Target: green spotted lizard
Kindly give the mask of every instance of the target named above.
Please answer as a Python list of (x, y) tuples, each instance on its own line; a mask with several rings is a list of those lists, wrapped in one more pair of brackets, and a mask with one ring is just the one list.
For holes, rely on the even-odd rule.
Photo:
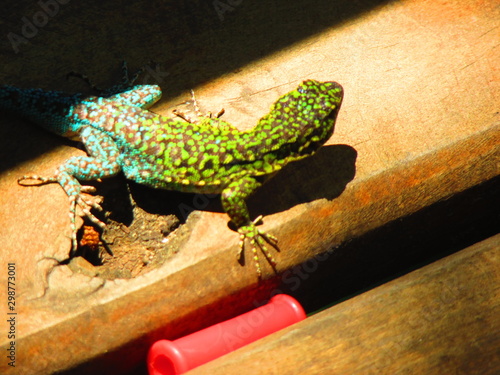
[(91, 212), (91, 208), (100, 209), (99, 203), (85, 198), (82, 192), (93, 192), (90, 187), (80, 185), (79, 180), (90, 180), (111, 176), (122, 171), (127, 178), (150, 187), (198, 193), (220, 193), (223, 208), (235, 225), (240, 236), (238, 256), (242, 254), (246, 239), (250, 242), (259, 277), (261, 273), (258, 255), (259, 248), (273, 267), (277, 264), (265, 245), (276, 246), (276, 239), (258, 229), (256, 225), (262, 217), (251, 221), (245, 201), (262, 183), (266, 176), (270, 176), (289, 163), (311, 155), (331, 137), (343, 96), (343, 89), (338, 83), (306, 80), (294, 90), (281, 97), (273, 104), (269, 113), (259, 120), (256, 126), (248, 131), (240, 131), (219, 118), (201, 117), (197, 123), (191, 123), (179, 118), (169, 118), (147, 110), (162, 97), (160, 87), (153, 85), (138, 85), (108, 96), (69, 95), (61, 92), (36, 89), (23, 89), (12, 86), (0, 86), (0, 109), (13, 111), (57, 134), (79, 140), (84, 144), (88, 155), (69, 158), (51, 177), (25, 176), (19, 179), (19, 184), (30, 185), (29, 179), (42, 183), (58, 182), (69, 197), (70, 208), (72, 251), (77, 247), (76, 206), (80, 206), (84, 214), (94, 223), (104, 226)]

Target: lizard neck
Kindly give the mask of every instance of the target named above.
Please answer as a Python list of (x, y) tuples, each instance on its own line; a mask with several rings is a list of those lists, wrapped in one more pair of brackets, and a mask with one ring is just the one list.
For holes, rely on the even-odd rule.
[(274, 154), (278, 160), (287, 158), (296, 159), (311, 155), (329, 139), (333, 133), (335, 121), (336, 112), (334, 117), (330, 116), (324, 119), (313, 118), (310, 122), (307, 118), (298, 118), (291, 121), (283, 119), (280, 113), (271, 112), (260, 120), (254, 129), (248, 132), (242, 133), (241, 142), (245, 144), (247, 149), (259, 158), (266, 154)]

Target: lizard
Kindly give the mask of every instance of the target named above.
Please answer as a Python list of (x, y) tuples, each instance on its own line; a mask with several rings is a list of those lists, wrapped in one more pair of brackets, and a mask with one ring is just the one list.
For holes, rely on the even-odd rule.
[(24, 89), (8, 85), (0, 86), (0, 109), (13, 111), (56, 134), (81, 141), (86, 148), (87, 156), (72, 157), (59, 167), (51, 177), (23, 176), (17, 182), (22, 185), (33, 185), (28, 180), (33, 180), (40, 184), (58, 182), (69, 197), (72, 252), (77, 248), (76, 205), (80, 206), (84, 215), (97, 225), (105, 226), (90, 210), (101, 209), (99, 203), (85, 198), (82, 193), (92, 193), (95, 189), (80, 184), (79, 180), (92, 180), (114, 175), (122, 171), (126, 178), (153, 188), (220, 195), (222, 206), (239, 233), (238, 259), (242, 256), (246, 240), (250, 241), (252, 254), (259, 279), (262, 274), (258, 252), (259, 248), (275, 270), (276, 262), (267, 248), (267, 243), (277, 249), (277, 238), (256, 228), (262, 217), (251, 220), (245, 200), (267, 179), (289, 163), (312, 155), (331, 137), (343, 97), (343, 88), (337, 82), (319, 82), (315, 80), (305, 80), (294, 90), (280, 97), (250, 131), (241, 131), (217, 117), (206, 116), (193, 123), (181, 118), (172, 118), (157, 114), (149, 110), (160, 98), (162, 93), (160, 87), (155, 85), (136, 85), (108, 96), (89, 96), (37, 89)]

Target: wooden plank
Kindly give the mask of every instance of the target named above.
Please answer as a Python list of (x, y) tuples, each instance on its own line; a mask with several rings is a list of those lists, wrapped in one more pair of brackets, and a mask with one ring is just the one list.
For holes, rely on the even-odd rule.
[(189, 375), (218, 374), (364, 374), (449, 374), (456, 373), (489, 375), (498, 374), (500, 368), (500, 234), (482, 242), (310, 317), (303, 321), (202, 366), (190, 371)]
[[(116, 83), (117, 75), (110, 77), (125, 57), (133, 68), (153, 59), (160, 63), (160, 70), (149, 69), (149, 83), (155, 73), (166, 97), (154, 110), (164, 114), (191, 97), (187, 90), (194, 87), (203, 110), (226, 108), (225, 118), (242, 129), (250, 129), (278, 96), (294, 88), (302, 79), (338, 80), (347, 92), (334, 137), (316, 156), (286, 168), (250, 200), (252, 215), (265, 214), (263, 229), (279, 237), (281, 251), (277, 256), (279, 275), (264, 265), (264, 281), (258, 284), (252, 263), (242, 266), (234, 260), (239, 236), (227, 228), (227, 215), (208, 208), (205, 197), (149, 192), (155, 205), (168, 201), (202, 210), (191, 214), (183, 229), (184, 239), (173, 258), (137, 278), (110, 280), (78, 273), (63, 262), (69, 252), (67, 199), (58, 185), (22, 189), (15, 181), (26, 173), (49, 174), (66, 159), (83, 152), (67, 146), (49, 151), (63, 142), (12, 116), (0, 118), (0, 201), (0, 264), (16, 262), (18, 270), (19, 309), (18, 374), (46, 374), (78, 367), (81, 373), (123, 373), (142, 362), (149, 344), (160, 337), (173, 339), (239, 313), (268, 298), (288, 270), (347, 241), (500, 175), (499, 79), (498, 12), (495, 1), (404, 1), (389, 3), (384, 1), (338, 2), (324, 0), (308, 6), (298, 1), (259, 3), (243, 2), (221, 20), (210, 3), (157, 2), (156, 12), (134, 3), (124, 8), (123, 2), (68, 2), (15, 53), (10, 45), (1, 44), (2, 82), (24, 86), (83, 91), (89, 88), (64, 78), (69, 71), (85, 72), (97, 82)], [(10, 18), (0, 26), (6, 32), (21, 33), (24, 17), (31, 19), (40, 10), (38, 2), (29, 6), (17, 1), (5, 9)], [(0, 372), (10, 373), (5, 363), (0, 361)], [(116, 8), (123, 9), (124, 19), (115, 16)], [(6, 285), (6, 273), (0, 273), (0, 284)], [(7, 339), (0, 337), (0, 349), (6, 348)], [(145, 255), (136, 251), (137, 260)]]

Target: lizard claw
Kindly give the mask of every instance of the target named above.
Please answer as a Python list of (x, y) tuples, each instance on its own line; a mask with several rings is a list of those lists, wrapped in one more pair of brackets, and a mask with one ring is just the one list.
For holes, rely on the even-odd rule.
[[(84, 197), (82, 193), (88, 194), (96, 191), (95, 187), (91, 186), (81, 186), (78, 183), (70, 185), (71, 189), (67, 188), (61, 184), (68, 195), (70, 206), (69, 214), (71, 227), (71, 240), (72, 244), (71, 251), (73, 254), (77, 248), (76, 208), (77, 204), (80, 207), (84, 215), (93, 223), (101, 228), (105, 228), (105, 224), (96, 217), (91, 211), (91, 209), (95, 209), (99, 211), (103, 210), (100, 204), (100, 198), (91, 195), (88, 197)], [(35, 186), (58, 182), (61, 180), (56, 176), (48, 178), (35, 175), (25, 176), (18, 179), (18, 184), (22, 186)]]
[(84, 208), (84, 207), (93, 208), (99, 211), (103, 211), (103, 209), (100, 204), (102, 201), (102, 197), (91, 195), (92, 194), (96, 192), (96, 188), (92, 186), (81, 186), (81, 193), (84, 193), (89, 196), (87, 197), (80, 194), (79, 198), (80, 202), (78, 202), (81, 207)]
[(81, 209), (85, 216), (89, 218), (93, 223), (103, 228), (105, 227), (105, 224), (95, 217), (90, 211), (92, 208), (101, 211), (103, 210), (100, 204), (100, 199), (91, 195), (90, 199), (81, 195), (76, 198), (76, 202)]
[[(72, 243), (71, 252), (74, 253), (77, 248), (77, 233), (78, 231), (76, 225), (76, 206), (78, 205), (82, 211), (85, 216), (94, 224), (104, 229), (106, 225), (95, 216), (91, 211), (92, 208), (102, 211), (102, 207), (100, 205), (99, 198), (92, 196), (89, 198), (85, 197), (80, 194), (76, 195), (69, 196), (70, 204), (70, 213), (69, 211), (71, 226), (71, 232), (72, 230), (71, 239)], [(93, 189), (85, 189), (90, 187), (84, 186), (82, 191), (88, 192)]]
[(258, 249), (260, 249), (274, 270), (277, 263), (272, 255), (267, 248), (267, 244), (269, 244), (278, 250), (277, 243), (278, 241), (276, 237), (261, 231), (255, 225), (263, 220), (261, 215), (252, 222), (247, 225), (242, 226), (238, 228), (238, 232), (240, 235), (240, 239), (238, 255), (238, 259), (240, 259), (244, 249), (246, 239), (250, 239), (251, 248), (253, 256), (252, 257), (256, 265), (256, 269), (259, 279), (261, 278), (262, 274), (258, 253)]

